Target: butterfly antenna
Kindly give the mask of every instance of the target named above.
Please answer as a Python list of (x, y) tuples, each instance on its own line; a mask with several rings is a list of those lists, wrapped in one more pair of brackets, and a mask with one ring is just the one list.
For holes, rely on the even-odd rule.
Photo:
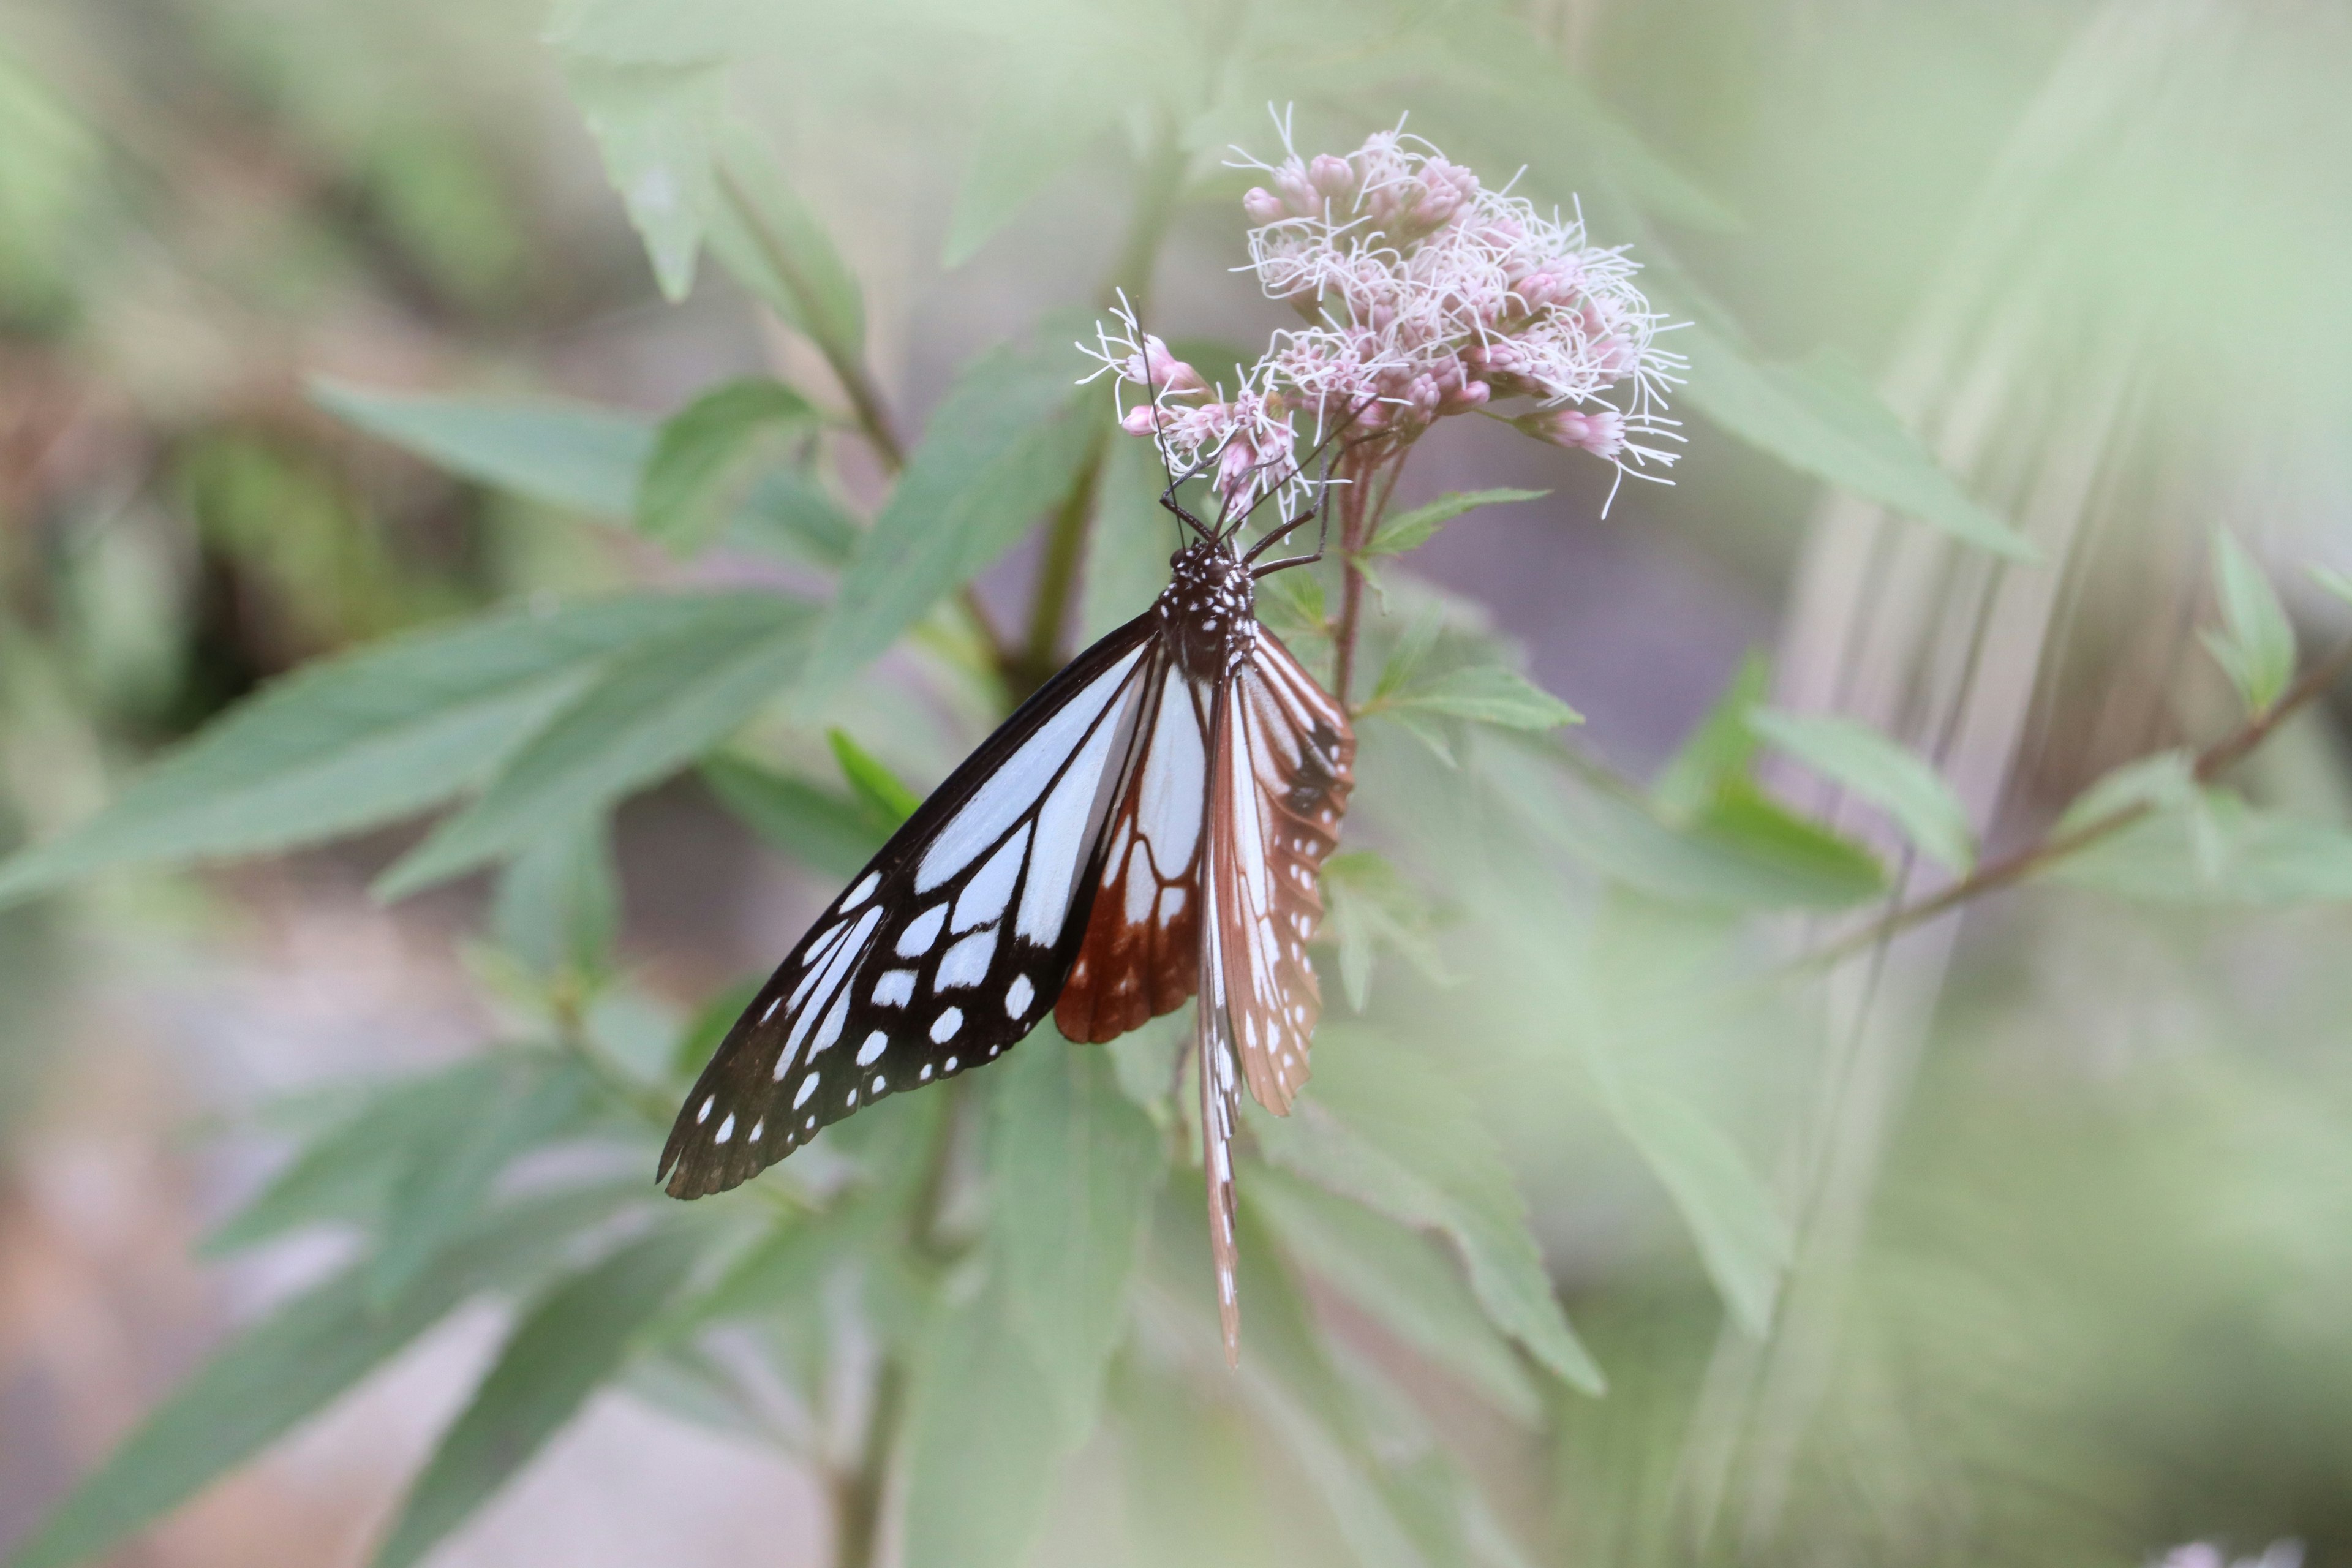
[(1147, 391), (1148, 405), (1152, 410), (1151, 432), (1155, 449), (1160, 457), (1168, 483), (1162, 497), (1162, 505), (1198, 534), (1207, 536), (1202, 525), (1176, 500), (1178, 486), (1199, 471), (1197, 467), (1181, 477), (1176, 474), (1158, 416), (1159, 411), (1157, 385), (1153, 379), (1150, 345), (1152, 339), (1128, 301), (1123, 288), (1118, 292), (1121, 306), (1135, 329)]

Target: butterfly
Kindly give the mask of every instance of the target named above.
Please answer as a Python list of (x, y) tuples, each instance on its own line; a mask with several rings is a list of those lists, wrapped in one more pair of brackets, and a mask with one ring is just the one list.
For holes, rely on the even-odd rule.
[(656, 1173), (675, 1198), (692, 1198), (737, 1185), (865, 1105), (984, 1066), (1024, 1037), (1049, 1012), (1070, 1041), (1105, 1043), (1200, 995), (1194, 1038), (1213, 1261), (1227, 1358), (1238, 1358), (1232, 1141), (1242, 1083), (1265, 1107), (1285, 1115), (1304, 1082), (1320, 996), (1307, 949), (1323, 914), (1318, 878), (1349, 801), (1355, 742), (1346, 713), (1255, 615), (1256, 580), (1321, 558), (1316, 552), (1260, 563), (1257, 557), (1320, 512), (1320, 503), (1241, 548), (1244, 515), (1206, 525), (1177, 501), (1173, 476), (1162, 502), (1191, 532), (1155, 605), (1087, 649), (1030, 698), (923, 802), (792, 950), (724, 1037), (677, 1116)]

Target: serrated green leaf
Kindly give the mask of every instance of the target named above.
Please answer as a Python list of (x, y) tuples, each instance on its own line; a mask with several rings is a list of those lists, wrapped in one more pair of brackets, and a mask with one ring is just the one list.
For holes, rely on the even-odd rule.
[(560, 1284), (524, 1318), (408, 1493), (391, 1532), (374, 1559), (377, 1568), (409, 1568), (511, 1479), (624, 1363), (639, 1335), (683, 1282), (701, 1242), (698, 1234), (673, 1226), (629, 1246)]
[[(984, 354), (960, 374), (842, 580), (836, 595), (820, 626), (802, 688), (802, 701), (814, 705), (887, 648), (939, 602), (993, 562), (1066, 495), (1097, 432), (1091, 402), (1073, 384), (1072, 350), (1008, 346)], [(1067, 341), (1058, 330), (1042, 337), (1048, 345)]]
[(865, 331), (862, 294), (856, 277), (835, 247), (823, 224), (793, 189), (770, 147), (740, 121), (730, 121), (717, 132), (717, 198), (709, 215), (708, 237), (713, 255), (735, 279), (783, 321), (820, 345), (838, 363), (856, 363), (863, 357)]
[(667, 636), (643, 640), (610, 662), (506, 763), (477, 802), (451, 819), (378, 879), (378, 897), (397, 899), (523, 847), (550, 821), (569, 820), (605, 809), (626, 795), (686, 765), (725, 737), (786, 685), (804, 658), (811, 616), (808, 605), (778, 594), (696, 595), (697, 615)]
[(309, 384), (311, 399), (342, 419), (452, 473), (552, 506), (619, 520), (630, 515), (640, 473), (655, 445), (652, 422), (588, 404), (556, 400), (397, 393), (317, 377)]
[(617, 868), (613, 860), (608, 821), (601, 814), (582, 823), (553, 826), (538, 835), (504, 869), (496, 885), (490, 913), (491, 934), (507, 951), (544, 976), (568, 970), (580, 974), (594, 974), (605, 968), (619, 931), (620, 901)]
[(2027, 563), (2038, 558), (2032, 546), (2008, 523), (1971, 499), (1886, 406), (1864, 377), (1835, 355), (1821, 354), (1798, 365), (1758, 360), (1731, 335), (1701, 321), (1676, 333), (1675, 347), (1692, 361), (1685, 401), (1730, 433), (1798, 469), (1939, 528), (1957, 540), (2005, 559)]
[(1013, 1568), (1024, 1559), (1042, 1525), (1047, 1496), (1068, 1441), (1055, 1400), (1038, 1396), (1046, 1373), (1015, 1321), (1001, 1285), (993, 1284), (972, 1299), (943, 1307), (928, 1336), (928, 1351), (911, 1397), (906, 1444), (902, 1561), (906, 1568)]
[(2216, 528), (2211, 542), (2214, 594), (2224, 621), (2221, 632), (2205, 631), (2202, 638), (2252, 715), (2266, 713), (2283, 695), (2294, 675), (2296, 659), (2296, 634), (2274, 589), (2258, 563), (2227, 531)]
[(1741, 1330), (1759, 1341), (1769, 1334), (1780, 1289), (1793, 1255), (1793, 1236), (1784, 1216), (1738, 1147), (1695, 1105), (1595, 1047), (1586, 1051), (1587, 1062), (1613, 1120), (1665, 1188), (1691, 1232), (1710, 1277)]
[(446, 1251), (396, 1300), (381, 1308), (372, 1301), (362, 1264), (303, 1292), (239, 1335), (177, 1388), (95, 1472), (79, 1485), (17, 1551), (9, 1568), (62, 1568), (99, 1555), (166, 1513), (324, 1408), (472, 1295), (527, 1280), (582, 1227), (611, 1214), (625, 1197), (605, 1189), (520, 1201), (487, 1216)]
[(1742, 661), (1720, 696), (1658, 774), (1651, 788), (1651, 798), (1657, 809), (1671, 820), (1686, 822), (1699, 813), (1727, 780), (1748, 776), (1759, 742), (1748, 721), (1750, 710), (1763, 701), (1770, 682), (1769, 659), (1759, 650), (1752, 650)]
[(1436, 679), (1394, 690), (1364, 710), (1445, 716), (1514, 730), (1538, 731), (1582, 722), (1580, 714), (1513, 671), (1500, 665), (1475, 665), (1450, 670)]
[(840, 569), (855, 552), (864, 528), (814, 476), (793, 468), (772, 469), (756, 481), (733, 519), (725, 538), (728, 543), (740, 549), (807, 562), (828, 569)]
[(2262, 907), (2352, 901), (2352, 835), (2338, 827), (2255, 809), (2227, 792), (2205, 791), (2193, 807), (2161, 810), (2049, 865), (2039, 879), (2069, 887), (2162, 904)]
[(1762, 738), (1827, 780), (1886, 812), (1921, 852), (1948, 869), (1964, 876), (1975, 863), (1976, 847), (1965, 807), (1929, 763), (1879, 731), (1853, 721), (1831, 715), (1759, 710), (1749, 715), (1749, 724)]
[(1474, 1291), (1491, 1320), (1563, 1380), (1589, 1393), (1600, 1394), (1605, 1382), (1562, 1312), (1527, 1223), (1525, 1205), (1493, 1141), (1458, 1089), (1420, 1059), (1361, 1031), (1325, 1029), (1315, 1064), (1314, 1091), (1286, 1120), (1252, 1114), (1252, 1125), (1269, 1159), (1408, 1225), (1441, 1231), (1460, 1249)]
[(1450, 1371), (1521, 1423), (1532, 1425), (1541, 1413), (1542, 1399), (1510, 1348), (1491, 1325), (1454, 1265), (1427, 1237), (1382, 1215), (1278, 1170), (1254, 1171), (1243, 1195), (1296, 1259), (1434, 1364)]
[(680, 555), (691, 555), (718, 537), (738, 509), (729, 492), (730, 483), (766, 436), (814, 429), (819, 414), (797, 391), (770, 378), (753, 377), (729, 382), (707, 391), (660, 426), (653, 451), (642, 472), (635, 502), (638, 529)]
[(541, 613), (510, 613), (399, 637), (309, 667), (267, 688), (141, 775), (96, 819), (0, 864), (0, 904), (121, 864), (188, 861), (291, 848), (412, 815), (485, 780), (580, 694), (609, 659), (640, 644), (675, 635), (700, 615), (698, 596), (648, 595), (597, 599)]
[(846, 731), (835, 726), (827, 731), (827, 741), (868, 822), (888, 832), (897, 830), (919, 806), (921, 799), (886, 765), (857, 744)]
[(1439, 606), (1432, 605), (1423, 611), (1410, 623), (1385, 660), (1369, 704), (1381, 704), (1408, 687), (1434, 650), (1444, 626), (1444, 617)]
[(1790, 812), (1750, 783), (1738, 779), (1727, 784), (1692, 826), (1691, 836), (1697, 840), (1732, 849), (1751, 865), (1782, 878), (1786, 902), (1838, 907), (1874, 896), (1885, 889), (1885, 869), (1866, 848), (1817, 823)]
[(688, 294), (716, 189), (714, 157), (724, 106), (724, 72), (715, 64), (699, 62), (676, 66), (618, 65), (576, 58), (567, 61), (567, 82), (597, 144), (606, 171), (646, 249), (661, 290), (673, 302)]
[(1422, 545), (1453, 520), (1475, 509), (1489, 505), (1528, 501), (1547, 496), (1550, 491), (1507, 489), (1493, 489), (1471, 492), (1453, 492), (1384, 522), (1362, 552), (1367, 556), (1398, 555)]
[(979, 574), (1067, 495), (1097, 433), (1072, 371), (1075, 351), (1055, 347), (1058, 331), (1045, 348), (1009, 346), (981, 355), (955, 382), (846, 572), (818, 634), (801, 696), (813, 706), (876, 659), (933, 606)]
[(596, 1086), (586, 1069), (572, 1060), (510, 1055), (498, 1058), (498, 1072), (468, 1104), (431, 1126), (420, 1128), (405, 1152), (403, 1167), (389, 1188), (367, 1279), (379, 1305), (398, 1300), (451, 1237), (460, 1234), (489, 1194), (493, 1182), (514, 1158), (572, 1128), (593, 1101)]
[(860, 804), (730, 753), (706, 758), (700, 766), (701, 777), (726, 807), (770, 846), (821, 873), (845, 879), (854, 876), (879, 848), (888, 834)]
[(1068, 1045), (1042, 1030), (997, 1073), (986, 1155), (992, 1194), (990, 1241), (1009, 1318), (1027, 1341), (1066, 1434), (1080, 1439), (1093, 1426), (1105, 1368), (1126, 1331), (1128, 1289), (1155, 1194), (1165, 1174), (1165, 1149), (1158, 1129), (1121, 1093), (1109, 1058), (1091, 1047)]

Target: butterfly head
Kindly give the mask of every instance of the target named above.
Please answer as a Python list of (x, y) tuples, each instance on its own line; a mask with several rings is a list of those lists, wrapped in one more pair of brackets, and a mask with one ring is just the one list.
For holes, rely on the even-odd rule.
[(1209, 679), (1245, 655), (1253, 638), (1255, 584), (1250, 568), (1227, 539), (1213, 537), (1198, 541), (1171, 556), (1171, 580), (1156, 607), (1187, 676)]

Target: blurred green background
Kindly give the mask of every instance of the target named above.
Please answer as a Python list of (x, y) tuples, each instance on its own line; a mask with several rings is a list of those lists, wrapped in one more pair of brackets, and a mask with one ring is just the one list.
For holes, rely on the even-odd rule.
[[(1265, 1163), (1252, 1169), (1343, 1415), (1305, 1413), (1155, 1339), (1149, 1297), (1108, 1373), (1112, 1421), (1057, 1460), (1028, 1555), (1041, 1563), (2147, 1563), (2189, 1542), (2352, 1564), (2352, 1053), (2345, 1049), (2352, 778), (2340, 691), (2302, 708), (2233, 774), (2230, 806), (2189, 806), (1822, 973), (1775, 969), (1881, 910), (1683, 889), (1622, 816), (1687, 827), (1694, 732), (1759, 649), (1773, 706), (1859, 719), (1933, 762), (1990, 855), (2033, 843), (2116, 766), (2231, 732), (2238, 700), (2205, 647), (2215, 526), (2245, 542), (2315, 659), (2352, 632), (2352, 610), (2304, 568), (2352, 565), (2352, 17), (2333, 5), (1811, 1), (1166, 6), (1197, 52), (1154, 57), (1098, 6), (567, 3), (524, 0), (0, 0), (0, 847), (50, 840), (99, 810), (144, 763), (298, 666), (490, 609), (622, 588), (826, 587), (806, 510), (770, 509), (797, 545), (677, 556), (564, 491), (387, 444), (384, 393), (574, 400), (646, 429), (718, 383), (771, 374), (840, 407), (838, 367), (714, 248), (667, 299), (624, 201), (630, 97), (665, 72), (714, 70), (856, 279), (866, 372), (910, 439), (967, 363), (1060, 307), (1089, 308), (1119, 259), (1158, 120), (1189, 115), (1150, 308), (1167, 336), (1251, 344), (1284, 320), (1247, 279), (1227, 139), (1272, 152), (1265, 103), (1297, 103), (1300, 151), (1343, 150), (1402, 115), (1488, 179), (1582, 203), (1600, 243), (1631, 243), (1696, 363), (1675, 486), (1628, 486), (1495, 427), (1433, 436), (1401, 494), (1524, 485), (1548, 497), (1479, 513), (1391, 573), (1380, 649), (1425, 605), (1589, 716), (1569, 756), (1488, 746), (1474, 780), (1408, 741), (1368, 737), (1351, 839), (1389, 857), (1351, 897), (1357, 952), (1326, 951), (1324, 1063), (1371, 1031), (1496, 1152), (1605, 1394), (1585, 1393), (1498, 1333), (1433, 1352), (1464, 1289), (1448, 1256), (1363, 1262), (1412, 1244)], [(533, 893), (460, 882), (385, 908), (367, 887), (420, 836), (373, 826), (334, 847), (173, 874), (140, 869), (0, 910), (0, 1552), (13, 1551), (208, 1352), (349, 1255), (317, 1233), (220, 1261), (196, 1247), (366, 1081), (458, 1062), (514, 1025), (509, 955), (562, 948)], [(915, 1561), (933, 1540), (885, 1509), (882, 1556), (841, 1546), (894, 1334), (891, 1310), (829, 1287), (793, 1298), (755, 1347), (720, 1338), (619, 1371), (513, 1485), (438, 1545), (437, 1563)], [(762, 714), (745, 749), (828, 793), (778, 839), (707, 771), (635, 795), (613, 819), (618, 984), (589, 1028), (656, 1087), (694, 1014), (784, 951), (872, 822), (824, 745), (835, 722), (920, 793), (975, 741), (1003, 697), (938, 621), (820, 716)], [(365, 1561), (509, 1321), (477, 1303), (110, 1562)], [(1879, 854), (1896, 892), (1938, 884), (1890, 822), (1780, 756), (1752, 761), (1776, 797)], [(1076, 622), (1097, 632), (1122, 605), (1150, 475), (1115, 451)], [(836, 430), (774, 467), (821, 479), (830, 517), (871, 510), (887, 465)], [(982, 610), (1017, 627), (1039, 564), (1033, 540), (977, 576)], [(1057, 92), (1115, 110), (1075, 147), (1021, 112)], [(1961, 512), (2005, 521), (2037, 553), (2020, 564), (1954, 539)], [(1199, 1251), (1194, 1208), (1165, 1194), (1150, 1247)], [(1286, 1334), (1270, 1285), (1244, 1357)], [(842, 1159), (887, 1159), (898, 1122)]]

